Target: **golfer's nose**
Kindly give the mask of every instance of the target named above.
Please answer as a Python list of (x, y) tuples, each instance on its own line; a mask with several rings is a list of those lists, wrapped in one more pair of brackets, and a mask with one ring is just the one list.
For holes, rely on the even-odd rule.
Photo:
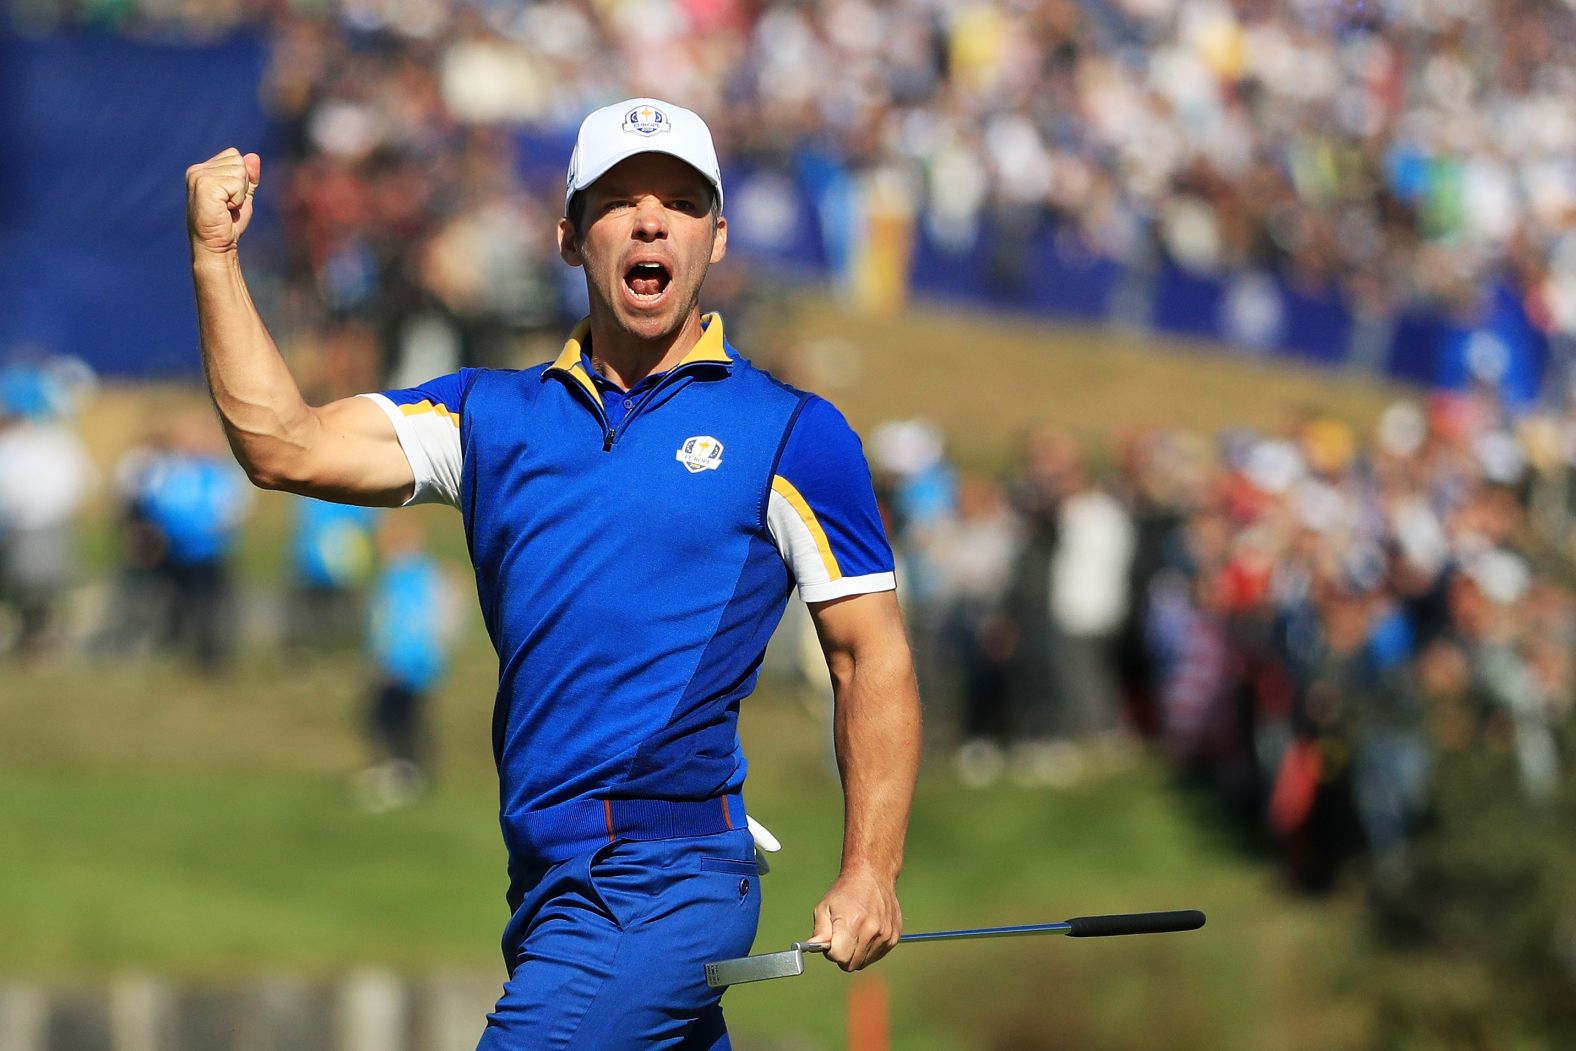
[(636, 203), (636, 212), (634, 228), (634, 235), (638, 240), (651, 241), (666, 238), (668, 231), (666, 210), (660, 200), (654, 196), (645, 196)]

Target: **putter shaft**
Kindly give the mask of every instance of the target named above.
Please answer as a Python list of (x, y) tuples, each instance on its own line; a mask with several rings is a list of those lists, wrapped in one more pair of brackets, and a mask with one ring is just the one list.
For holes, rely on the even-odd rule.
[[(904, 942), (1063, 934), (1072, 937), (1100, 937), (1196, 930), (1205, 924), (1205, 915), (1196, 909), (1167, 912), (1079, 917), (1062, 922), (925, 932), (902, 935), (898, 941)], [(715, 988), (774, 978), (796, 976), (803, 972), (804, 953), (826, 953), (828, 945), (815, 942), (795, 942), (789, 950), (708, 963), (705, 968), (708, 985)]]
[[(976, 939), (1043, 934), (1069, 934), (1074, 929), (1070, 921), (1052, 923), (979, 928), (973, 928), (928, 932), (917, 932), (900, 936), (899, 943), (954, 939)], [(821, 942), (794, 943), (803, 951), (824, 953), (829, 947)]]
[(1073, 930), (1072, 923), (1065, 921), (1052, 923), (1004, 926), (996, 927), (959, 929), (955, 930), (906, 934), (900, 937), (900, 942), (915, 942), (946, 939), (973, 939), (1042, 934), (1066, 934)]

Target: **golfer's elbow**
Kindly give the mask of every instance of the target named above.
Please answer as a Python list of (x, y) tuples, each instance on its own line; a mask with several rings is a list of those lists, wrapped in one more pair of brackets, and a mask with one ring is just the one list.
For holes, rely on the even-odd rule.
[(263, 490), (292, 491), (298, 483), (290, 472), (283, 471), (271, 465), (257, 463), (238, 457), (247, 477), (255, 487)]
[(259, 489), (291, 491), (300, 484), (302, 472), (293, 469), (288, 460), (263, 453), (243, 451), (242, 447), (232, 442), (232, 447), (236, 453), (236, 458), (250, 482)]
[(291, 428), (279, 423), (264, 427), (244, 427), (226, 419), (225, 432), (237, 461), (253, 485), (261, 489), (300, 492), (310, 487), (315, 474), (310, 442), (306, 438), (311, 422)]

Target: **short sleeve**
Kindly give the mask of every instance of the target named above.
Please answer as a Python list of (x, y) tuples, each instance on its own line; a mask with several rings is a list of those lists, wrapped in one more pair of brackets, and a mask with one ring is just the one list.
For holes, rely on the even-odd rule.
[(463, 454), (460, 427), (463, 395), (470, 379), (470, 370), (462, 370), (411, 388), (362, 395), (380, 406), (393, 424), (399, 441), (415, 476), (415, 491), (408, 504), (439, 502), (459, 507)]
[(811, 398), (796, 418), (772, 480), (767, 516), (770, 533), (807, 603), (821, 602), (852, 595), (895, 589), (894, 562), (875, 497), (871, 476), (859, 439), (840, 412), (824, 399)]

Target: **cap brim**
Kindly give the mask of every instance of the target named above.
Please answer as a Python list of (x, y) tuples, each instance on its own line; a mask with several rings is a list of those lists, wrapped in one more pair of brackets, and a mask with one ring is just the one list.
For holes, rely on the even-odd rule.
[(674, 157), (688, 164), (703, 177), (716, 195), (719, 211), (723, 200), (723, 193), (720, 183), (714, 180), (711, 175), (696, 166), (678, 151), (650, 141), (632, 143), (632, 148), (616, 154), (594, 169), (577, 172), (576, 184), (570, 187), (565, 197), (565, 213), (575, 194), (582, 192), (619, 164), (634, 156), (649, 153), (659, 153)]

